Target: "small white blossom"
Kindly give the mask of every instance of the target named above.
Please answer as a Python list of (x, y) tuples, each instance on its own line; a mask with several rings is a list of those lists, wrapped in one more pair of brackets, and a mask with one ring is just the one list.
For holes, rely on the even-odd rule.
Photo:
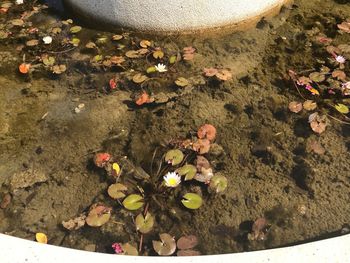
[(343, 64), (344, 64), (346, 60), (343, 56), (339, 55), (338, 56), (337, 55), (335, 59), (338, 63)]
[(47, 45), (52, 43), (52, 37), (50, 36), (44, 36), (46, 37), (42, 37), (44, 38), (42, 39), (45, 45), (46, 43)]
[(15, 4), (16, 3), (18, 5), (25, 3), (24, 2), (24, 0), (16, 0)]
[(181, 177), (175, 172), (169, 172), (162, 178), (164, 178), (165, 184), (167, 187), (171, 187), (174, 188), (178, 186), (181, 182)]
[(166, 65), (159, 63), (159, 64), (155, 66), (156, 70), (161, 73), (164, 72), (166, 72), (166, 70), (167, 72)]

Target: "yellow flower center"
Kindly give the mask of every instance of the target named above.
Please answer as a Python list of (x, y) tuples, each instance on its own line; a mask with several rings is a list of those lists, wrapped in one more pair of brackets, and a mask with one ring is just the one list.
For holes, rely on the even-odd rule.
[(177, 184), (177, 180), (175, 178), (172, 178), (168, 179), (168, 185), (172, 186), (176, 186)]

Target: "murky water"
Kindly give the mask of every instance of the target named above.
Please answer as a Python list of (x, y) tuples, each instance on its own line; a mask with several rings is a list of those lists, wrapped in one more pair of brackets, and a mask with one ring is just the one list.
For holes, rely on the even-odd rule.
[[(121, 39), (115, 33), (98, 31), (83, 26), (81, 31), (72, 34), (72, 26), (80, 25), (63, 20), (50, 10), (42, 9), (28, 18), (28, 13), (36, 4), (29, 1), (20, 6), (12, 6), (0, 13), (0, 199), (0, 232), (33, 240), (36, 232), (46, 233), (50, 244), (113, 253), (112, 244), (128, 242), (136, 247), (141, 246), (141, 255), (155, 255), (151, 240), (159, 240), (159, 233), (169, 233), (177, 239), (185, 235), (195, 235), (199, 240), (195, 249), (204, 254), (228, 253), (277, 247), (344, 233), (349, 222), (349, 176), (350, 138), (349, 113), (340, 113), (334, 106), (341, 104), (348, 108), (350, 101), (343, 84), (348, 83), (350, 51), (346, 45), (350, 43), (350, 35), (336, 26), (346, 20), (350, 10), (350, 3), (330, 0), (320, 1), (298, 0), (292, 8), (284, 8), (280, 15), (270, 21), (262, 21), (255, 29), (223, 36), (146, 36), (127, 31), (119, 32)], [(209, 152), (205, 154), (215, 175), (225, 176), (229, 183), (224, 193), (212, 194), (206, 184), (196, 181), (184, 182), (174, 190), (160, 190), (145, 179), (138, 177), (140, 169), (148, 175), (162, 177), (165, 171), (174, 171), (164, 163), (163, 154), (175, 147), (182, 149), (189, 164), (196, 164), (196, 155), (192, 150), (181, 148), (184, 139), (196, 140), (198, 128), (207, 123), (214, 125), (217, 131), (216, 139)], [(108, 197), (107, 188), (116, 181), (105, 170), (96, 167), (92, 160), (97, 152), (109, 152), (123, 170), (118, 181), (128, 186), (127, 194), (142, 194), (155, 223), (150, 233), (142, 235), (136, 230), (134, 222), (136, 216), (145, 210), (129, 211), (119, 202)], [(100, 227), (85, 226), (77, 230), (68, 231), (61, 223), (87, 212), (96, 202), (112, 208), (110, 221)], [(321, 95), (312, 95), (313, 91), (293, 82), (288, 75), (289, 70), (297, 71), (299, 77), (315, 72), (312, 85)], [(199, 209), (190, 210), (181, 205), (181, 199), (187, 191), (202, 196), (203, 204)], [(203, 75), (203, 68), (229, 69), (233, 77), (226, 81)], [(317, 108), (294, 113), (288, 108), (291, 101), (305, 102), (305, 100), (317, 101)], [(141, 40), (150, 40), (151, 46), (146, 53), (138, 58), (130, 58), (129, 50), (141, 50)], [(308, 120), (313, 112), (326, 117), (326, 121), (318, 119), (317, 127), (311, 126)], [(146, 71), (159, 63), (164, 63), (169, 71), (150, 73)], [(183, 60), (185, 47), (195, 47), (194, 59)], [(140, 106), (135, 103), (145, 91), (151, 98), (149, 102)], [(29, 74), (20, 74), (18, 68), (21, 63), (31, 64)], [(253, 222), (262, 217), (267, 223), (254, 232)], [(181, 87), (173, 83), (181, 76), (190, 83)], [(158, 47), (164, 52), (164, 58), (157, 59), (152, 56)], [(138, 72), (148, 80), (140, 84), (133, 79)], [(53, 43), (45, 45), (41, 39), (49, 34)], [(334, 52), (344, 57), (345, 63), (335, 61)], [(326, 131), (319, 131), (326, 122)], [(157, 173), (160, 162), (163, 169)]]

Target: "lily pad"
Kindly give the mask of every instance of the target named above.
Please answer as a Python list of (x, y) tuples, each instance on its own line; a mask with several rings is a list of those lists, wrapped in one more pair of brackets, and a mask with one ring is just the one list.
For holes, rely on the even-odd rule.
[(202, 198), (197, 194), (193, 193), (188, 193), (183, 196), (184, 199), (181, 200), (182, 203), (186, 208), (191, 209), (196, 209), (200, 208), (203, 202)]
[(118, 35), (113, 35), (112, 38), (112, 40), (117, 41), (123, 39), (123, 35), (120, 35), (116, 34)]
[(65, 69), (67, 69), (65, 65), (61, 64), (62, 65), (54, 65), (51, 69), (53, 73), (58, 75), (61, 74), (67, 70)]
[(120, 199), (125, 197), (126, 196), (124, 192), (127, 191), (127, 187), (125, 185), (118, 183), (110, 185), (107, 191), (109, 196), (114, 199)]
[(126, 243), (121, 245), (123, 252), (124, 255), (137, 256), (138, 256), (138, 251), (136, 247), (128, 243)]
[(153, 240), (152, 242), (154, 250), (161, 256), (169, 256), (173, 254), (175, 252), (176, 248), (176, 242), (174, 238), (170, 235), (166, 233), (164, 233), (159, 235), (161, 240), (162, 241), (155, 241)]
[(48, 239), (46, 235), (47, 234), (41, 233), (36, 233), (36, 240), (38, 243), (47, 244), (48, 240)]
[(185, 87), (189, 85), (189, 81), (185, 78), (181, 77), (179, 77), (175, 82), (176, 85), (180, 87)]
[(184, 154), (179, 150), (178, 149), (174, 149), (167, 152), (165, 156), (165, 161), (173, 166), (175, 166), (181, 163), (184, 158)]
[(148, 68), (147, 69), (146, 71), (149, 75), (149, 73), (153, 73), (157, 72), (157, 71), (156, 67), (152, 66)]
[(196, 174), (197, 170), (197, 169), (194, 165), (186, 164), (177, 170), (177, 173), (181, 176), (185, 176), (185, 181), (192, 180)]
[(55, 58), (50, 56), (46, 56), (48, 57), (44, 57), (42, 60), (44, 65), (49, 66), (51, 66), (55, 64)]
[(219, 175), (214, 175), (211, 179), (209, 186), (212, 189), (217, 193), (223, 192), (227, 187), (228, 183), (227, 178), (225, 176)]
[(160, 59), (164, 57), (164, 52), (162, 50), (158, 49), (153, 52), (153, 57), (156, 59)]
[(147, 48), (151, 46), (151, 42), (148, 40), (144, 40), (140, 41), (140, 46), (144, 48)]
[(31, 40), (30, 40), (26, 42), (26, 45), (30, 47), (35, 46), (39, 44), (39, 41), (35, 39)]
[(136, 210), (140, 208), (144, 205), (143, 198), (141, 195), (133, 194), (131, 194), (124, 199), (123, 204), (124, 207), (129, 210)]
[(318, 72), (314, 72), (310, 74), (309, 77), (311, 80), (318, 83), (324, 81), (326, 77), (325, 76), (325, 75)]
[(147, 80), (149, 78), (145, 75), (140, 74), (142, 73), (136, 73), (138, 74), (134, 75), (132, 79), (133, 81), (134, 82), (138, 84), (139, 84)]
[(80, 32), (82, 29), (82, 27), (78, 26), (74, 26), (70, 28), (70, 32), (74, 34)]
[(182, 250), (187, 249), (191, 249), (198, 245), (198, 240), (196, 236), (192, 235), (187, 235), (189, 236), (184, 236), (180, 238), (177, 242), (177, 248)]
[(152, 229), (154, 225), (154, 218), (148, 211), (144, 217), (142, 213), (137, 216), (135, 222), (137, 230), (144, 234), (149, 233)]
[(94, 227), (99, 227), (103, 225), (108, 222), (111, 216), (111, 208), (105, 206), (100, 204), (94, 204), (90, 209), (90, 211), (86, 219), (86, 222), (89, 226)]
[(342, 104), (338, 103), (340, 104), (335, 105), (335, 109), (339, 112), (343, 114), (348, 114), (349, 112), (349, 107), (343, 104)]

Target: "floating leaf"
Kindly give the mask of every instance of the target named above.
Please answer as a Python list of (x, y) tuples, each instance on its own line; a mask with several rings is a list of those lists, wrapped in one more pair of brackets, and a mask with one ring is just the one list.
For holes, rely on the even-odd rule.
[(324, 132), (326, 128), (326, 123), (317, 121), (312, 121), (311, 123), (310, 121), (310, 126), (312, 130), (316, 133), (320, 134)]
[(27, 74), (29, 71), (31, 66), (32, 65), (27, 63), (23, 63), (19, 65), (19, 72), (23, 74)]
[(181, 87), (185, 87), (189, 85), (189, 81), (185, 78), (181, 77), (179, 77), (175, 82), (176, 85)]
[(154, 250), (161, 256), (169, 256), (173, 254), (175, 252), (176, 248), (176, 242), (174, 238), (168, 234), (167, 233), (159, 234), (161, 241), (155, 241), (153, 240), (152, 242)]
[(137, 230), (144, 234), (148, 233), (152, 230), (154, 223), (154, 218), (148, 211), (144, 217), (142, 213), (137, 216), (135, 222)]
[(17, 26), (23, 26), (24, 24), (24, 20), (20, 19), (15, 19), (10, 21), (12, 25)]
[(120, 35), (116, 34), (118, 35), (113, 35), (112, 38), (112, 40), (117, 41), (123, 39), (123, 35)]
[(128, 51), (125, 53), (125, 55), (126, 57), (131, 58), (139, 58), (141, 57), (138, 51), (132, 50)]
[(115, 175), (119, 176), (121, 171), (120, 167), (118, 163), (113, 163), (112, 166), (112, 170)]
[(134, 82), (138, 84), (139, 84), (147, 80), (148, 78), (147, 76), (140, 74), (142, 73), (136, 73), (138, 74), (134, 75), (132, 79), (133, 81)]
[(144, 205), (143, 198), (141, 195), (133, 194), (131, 194), (124, 199), (123, 204), (124, 207), (129, 210), (136, 210), (140, 208)]
[(86, 219), (86, 222), (89, 226), (94, 227), (99, 227), (103, 225), (108, 222), (111, 216), (111, 208), (105, 206), (100, 204), (95, 204), (91, 206), (89, 213)]
[(80, 39), (78, 38), (73, 38), (68, 42), (74, 46), (77, 46), (75, 47), (79, 46), (80, 42)]
[(155, 66), (150, 66), (152, 67), (147, 68), (146, 72), (148, 73), (152, 73), (157, 72), (157, 70)]
[(101, 55), (97, 55), (93, 57), (93, 61), (98, 62), (102, 61), (103, 60), (103, 56)]
[(48, 239), (46, 235), (47, 234), (41, 233), (36, 233), (36, 240), (38, 243), (47, 244), (48, 240)]
[(189, 236), (184, 236), (180, 238), (177, 242), (177, 248), (182, 250), (191, 249), (198, 245), (198, 240), (196, 236), (192, 235), (187, 235)]
[(207, 77), (211, 77), (215, 76), (218, 72), (218, 69), (214, 68), (204, 68), (203, 71), (205, 76)]
[(134, 256), (138, 256), (138, 251), (136, 247), (131, 245), (132, 244), (126, 243), (121, 245), (123, 252), (124, 255)]
[(321, 82), (325, 80), (325, 75), (318, 72), (314, 72), (310, 74), (309, 77), (311, 80), (318, 83)]
[(181, 200), (182, 204), (187, 208), (192, 209), (197, 209), (201, 207), (202, 203), (203, 202), (201, 197), (197, 194), (193, 193), (188, 193), (183, 196), (184, 199)]
[(197, 135), (199, 139), (203, 139), (205, 138), (211, 141), (213, 141), (216, 137), (216, 129), (213, 125), (209, 124), (204, 124), (204, 125), (200, 127), (197, 133)]
[(144, 40), (140, 41), (140, 46), (144, 48), (147, 48), (151, 46), (151, 42), (148, 40)]
[(165, 161), (173, 166), (175, 166), (181, 163), (184, 158), (184, 154), (179, 150), (178, 149), (174, 149), (167, 152), (165, 156)]
[(160, 59), (164, 57), (164, 52), (160, 49), (156, 49), (153, 53), (153, 57), (156, 59)]
[(125, 63), (125, 59), (121, 56), (112, 56), (110, 59), (110, 61), (114, 64), (119, 65), (123, 63), (124, 61)]
[(217, 72), (215, 76), (220, 80), (225, 81), (232, 79), (232, 73), (229, 71), (225, 69), (221, 70), (219, 70), (218, 74)]
[(51, 66), (55, 64), (55, 58), (50, 56), (45, 56), (42, 60), (44, 65), (49, 66)]
[(349, 112), (349, 107), (343, 104), (339, 104), (341, 103), (335, 105), (335, 109), (339, 112), (343, 114), (348, 114)]
[(176, 63), (177, 61), (177, 56), (174, 55), (169, 58), (169, 63), (172, 64)]
[(103, 36), (104, 37), (99, 37), (96, 39), (96, 43), (102, 45), (107, 43), (108, 39), (107, 37)]
[(62, 65), (56, 65), (51, 68), (52, 72), (55, 74), (61, 74), (67, 70), (65, 69), (67, 69), (65, 65), (61, 64)]
[(70, 32), (74, 34), (80, 32), (82, 29), (82, 27), (78, 26), (74, 26), (70, 28)]
[(93, 42), (89, 42), (84, 46), (89, 49), (93, 49), (97, 48), (96, 44)]
[(308, 111), (311, 111), (317, 108), (317, 106), (316, 102), (315, 102), (311, 100), (306, 100), (303, 104), (304, 109)]
[(332, 76), (333, 78), (337, 78), (339, 80), (345, 81), (346, 79), (346, 75), (344, 71), (340, 70), (335, 70), (334, 72), (333, 70)]
[(301, 111), (302, 111), (303, 107), (303, 104), (301, 102), (293, 101), (291, 102), (290, 102), (288, 107), (291, 112), (298, 113)]
[(228, 183), (227, 178), (225, 176), (219, 175), (215, 175), (211, 178), (210, 182), (209, 187), (215, 191), (217, 193), (223, 192), (227, 187)]
[(197, 170), (197, 168), (193, 165), (187, 164), (181, 167), (182, 168), (177, 169), (177, 173), (181, 176), (185, 176), (185, 181), (192, 180), (196, 174)]
[(125, 185), (118, 183), (110, 185), (107, 191), (109, 196), (114, 199), (120, 199), (125, 197), (126, 196), (124, 192), (127, 191), (127, 187)]
[(34, 40), (30, 40), (26, 42), (26, 45), (31, 47), (34, 46), (38, 45), (39, 44), (39, 40), (33, 39)]

